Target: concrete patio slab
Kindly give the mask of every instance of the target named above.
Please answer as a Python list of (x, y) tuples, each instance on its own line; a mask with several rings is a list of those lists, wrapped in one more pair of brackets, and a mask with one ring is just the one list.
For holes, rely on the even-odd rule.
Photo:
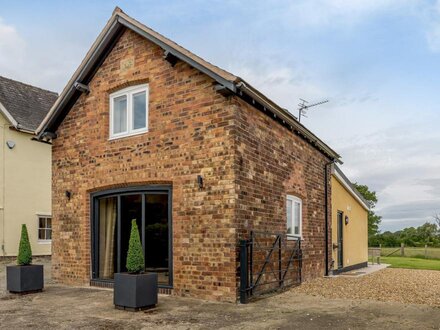
[(367, 275), (381, 270), (386, 268), (390, 266), (389, 264), (369, 264), (368, 267), (361, 268), (354, 270), (328, 276), (329, 277), (359, 277)]

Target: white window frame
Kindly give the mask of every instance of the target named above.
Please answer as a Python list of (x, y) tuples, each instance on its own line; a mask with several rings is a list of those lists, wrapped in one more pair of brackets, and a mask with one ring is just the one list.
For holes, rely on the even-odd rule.
[(44, 230), (48, 229), (47, 227), (43, 228), (40, 228), (40, 218), (50, 218), (51, 220), (51, 236), (52, 238), (53, 230), (53, 224), (52, 219), (53, 221), (52, 215), (39, 213), (38, 215), (37, 213), (37, 242), (40, 244), (51, 244), (52, 240), (53, 239), (40, 239), (39, 236), (39, 231), (40, 229), (44, 229)]
[(302, 201), (303, 200), (298, 197), (291, 195), (287, 195), (286, 200), (286, 231), (287, 229), (287, 201), (291, 201), (292, 203), (292, 231), (294, 228), (294, 204), (295, 202), (299, 203), (299, 217), (300, 215), (299, 222), (299, 234), (290, 233), (290, 235), (288, 232), (287, 236), (293, 238), (302, 238), (302, 221), (303, 217), (302, 212)]
[[(109, 98), (110, 108), (109, 138), (111, 140), (140, 134), (148, 132), (149, 103), (149, 88), (148, 84), (143, 84), (141, 85), (131, 86), (110, 94)], [(113, 133), (114, 123), (113, 124), (114, 114), (114, 99), (122, 96), (126, 96), (127, 102), (127, 131), (118, 133)], [(146, 126), (143, 128), (133, 129), (133, 101), (133, 95), (141, 92), (145, 92), (146, 98)]]

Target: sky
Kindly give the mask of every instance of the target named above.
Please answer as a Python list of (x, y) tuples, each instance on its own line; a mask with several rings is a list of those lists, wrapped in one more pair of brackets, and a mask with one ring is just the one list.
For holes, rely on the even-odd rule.
[(405, 0), (313, 0), (279, 1), (240, 1), (236, 0), (206, 1), (191, 0), (181, 1), (0, 1), (0, 75), (8, 77), (60, 92), (117, 6), (133, 17), (211, 62), (243, 78), (280, 105), (296, 115), (300, 98), (313, 102), (328, 99), (328, 103), (310, 110), (302, 122), (343, 157), (342, 169), (351, 180), (367, 185), (376, 192), (379, 200), (375, 210), (383, 218), (380, 229), (393, 231), (431, 221), (434, 213), (440, 212), (440, 1)]

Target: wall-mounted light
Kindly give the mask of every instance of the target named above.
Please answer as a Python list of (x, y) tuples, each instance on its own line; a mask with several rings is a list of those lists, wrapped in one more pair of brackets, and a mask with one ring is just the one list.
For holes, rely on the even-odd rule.
[(348, 225), (349, 221), (349, 217), (347, 216), (345, 216), (345, 225)]
[(200, 175), (197, 176), (197, 181), (199, 189), (200, 190), (202, 190), (204, 186), (203, 179), (204, 178)]
[(15, 147), (16, 143), (14, 141), (10, 140), (9, 139), (6, 143), (6, 145), (7, 145), (9, 149), (13, 149)]
[(65, 195), (69, 201), (71, 199), (71, 195), (72, 195), (71, 191), (66, 190), (65, 193)]

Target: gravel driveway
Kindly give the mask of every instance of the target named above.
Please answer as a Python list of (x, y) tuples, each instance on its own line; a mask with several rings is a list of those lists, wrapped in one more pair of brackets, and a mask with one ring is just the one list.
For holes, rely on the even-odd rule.
[(410, 304), (424, 304), (437, 307), (440, 307), (440, 271), (401, 269), (394, 269), (388, 268), (365, 276), (353, 278), (347, 277), (320, 278), (304, 284), (292, 290), (294, 292), (323, 297), (330, 298), (368, 299), (386, 302), (398, 302)]
[[(331, 289), (330, 285), (335, 286), (333, 290), (349, 293), (346, 289), (348, 282), (352, 292), (357, 284), (350, 277), (318, 280), (281, 294), (244, 305), (228, 303), (209, 302), (195, 299), (160, 295), (158, 307), (150, 311), (134, 313), (114, 309), (112, 290), (105, 289), (70, 287), (48, 283), (42, 293), (21, 296), (0, 292), (0, 329), (21, 329), (25, 328), (48, 329), (210, 329), (328, 329), (439, 329), (440, 321), (440, 309), (426, 305), (406, 304), (395, 302), (386, 302), (358, 299), (336, 299), (332, 297), (316, 296), (302, 292), (323, 285), (323, 293)], [(356, 280), (373, 285), (375, 277), (382, 278), (386, 273), (378, 272)], [(5, 276), (4, 265), (0, 263), (0, 284), (4, 285)], [(390, 273), (386, 276), (394, 276), (399, 273)], [(351, 294), (352, 298), (357, 298), (355, 294)], [(438, 277), (431, 280), (438, 282)]]

